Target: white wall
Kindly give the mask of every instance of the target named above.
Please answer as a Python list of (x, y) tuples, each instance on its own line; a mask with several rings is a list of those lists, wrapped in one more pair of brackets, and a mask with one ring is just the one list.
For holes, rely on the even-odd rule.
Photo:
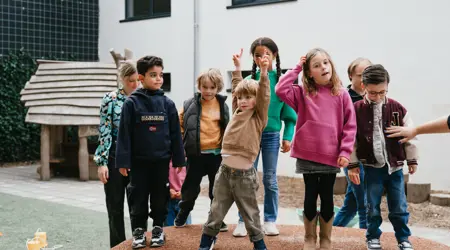
[[(338, 73), (346, 86), (348, 82), (346, 70), (349, 63), (358, 56), (367, 57), (375, 63), (381, 63), (387, 68), (391, 76), (389, 95), (402, 103), (411, 113), (415, 122), (419, 124), (442, 115), (450, 114), (450, 102), (448, 96), (450, 86), (447, 78), (450, 38), (448, 27), (450, 20), (447, 11), (450, 7), (450, 2), (445, 0), (435, 0), (431, 5), (428, 1), (410, 0), (383, 0), (375, 1), (343, 0), (337, 1), (327, 0), (308, 0), (235, 9), (226, 9), (232, 0), (200, 0), (199, 25), (199, 68), (219, 67), (229, 82), (228, 72), (234, 68), (230, 57), (244, 47), (244, 68), (250, 70), (252, 61), (249, 52), (250, 45), (256, 37), (267, 36), (275, 40), (280, 49), (281, 64), (283, 68), (289, 68), (295, 65), (300, 57), (310, 49), (316, 47), (322, 47), (330, 53), (337, 67)], [(179, 104), (193, 93), (193, 1), (179, 0), (172, 0), (172, 14), (170, 18), (154, 19), (125, 23), (117, 22), (124, 17), (124, 1), (100, 0), (100, 36), (99, 45), (100, 61), (111, 61), (108, 50), (111, 46), (121, 51), (125, 46), (132, 49), (137, 57), (153, 53), (161, 56), (165, 61), (166, 71), (172, 73), (172, 90), (169, 95)], [(420, 145), (421, 159), (418, 173), (410, 178), (415, 182), (431, 182), (433, 189), (450, 189), (448, 174), (450, 166), (447, 156), (450, 152), (450, 135), (430, 135), (420, 137)], [(279, 170), (292, 176), (295, 162), (287, 155), (281, 155), (279, 162)]]
[(114, 48), (116, 52), (124, 53), (123, 51), (126, 47), (132, 50), (136, 59), (146, 55), (153, 55), (161, 57), (164, 62), (164, 72), (171, 72), (171, 90), (167, 95), (174, 100), (177, 106), (181, 106), (184, 98), (193, 94), (193, 87), (192, 83), (194, 78), (192, 58), (193, 56), (193, 5), (191, 1), (179, 0), (172, 0), (171, 13), (171, 17), (119, 23), (119, 21), (125, 19), (125, 1), (100, 0), (99, 5), (100, 10), (99, 25), (99, 59), (106, 62), (113, 61), (112, 57), (109, 52), (110, 48)]

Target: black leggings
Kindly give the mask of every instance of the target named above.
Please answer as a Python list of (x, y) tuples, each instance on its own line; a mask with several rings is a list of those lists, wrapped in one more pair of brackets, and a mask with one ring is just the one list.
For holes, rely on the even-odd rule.
[(320, 214), (327, 223), (333, 216), (334, 212), (333, 190), (336, 177), (336, 174), (303, 174), (305, 186), (304, 211), (305, 215), (311, 222), (317, 214), (317, 201), (318, 195), (320, 195), (321, 205), (320, 210)]

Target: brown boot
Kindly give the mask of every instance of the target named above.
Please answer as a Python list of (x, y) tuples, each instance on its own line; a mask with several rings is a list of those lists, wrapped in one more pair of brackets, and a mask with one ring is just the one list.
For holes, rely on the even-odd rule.
[(303, 218), (305, 231), (304, 242), (304, 250), (316, 250), (317, 232), (317, 223), (318, 215), (315, 216), (312, 221), (309, 221), (305, 214), (303, 212)]
[(333, 217), (327, 222), (325, 222), (321, 215), (320, 217), (319, 215), (320, 233), (319, 232), (320, 239), (320, 249), (323, 250), (331, 250), (331, 242), (332, 228), (332, 224), (334, 220), (334, 214)]

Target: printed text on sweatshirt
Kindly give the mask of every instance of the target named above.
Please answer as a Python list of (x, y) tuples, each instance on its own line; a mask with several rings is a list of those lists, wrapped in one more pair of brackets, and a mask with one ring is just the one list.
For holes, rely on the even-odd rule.
[(304, 89), (301, 85), (293, 84), (302, 70), (301, 65), (297, 65), (294, 69), (288, 71), (280, 79), (276, 89), (276, 93), (279, 98), (294, 109), (298, 116), (296, 125), (296, 129), (291, 149), (291, 157), (298, 158), (337, 167), (337, 161), (340, 156), (350, 159), (355, 141), (356, 129), (356, 118), (352, 101), (347, 91), (343, 87), (338, 95), (334, 96), (331, 93), (331, 86), (318, 86), (316, 95), (311, 94), (307, 96)]

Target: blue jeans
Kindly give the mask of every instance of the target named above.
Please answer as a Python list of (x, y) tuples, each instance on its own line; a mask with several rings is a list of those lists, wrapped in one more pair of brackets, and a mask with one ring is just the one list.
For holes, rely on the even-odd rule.
[[(264, 200), (264, 222), (275, 222), (277, 218), (278, 212), (278, 204), (279, 198), (277, 178), (276, 171), (277, 170), (278, 154), (280, 150), (280, 132), (263, 132), (261, 142), (261, 151), (258, 155), (254, 163), (254, 167), (257, 169), (259, 160), (259, 156), (262, 152), (263, 170)], [(239, 221), (244, 221), (239, 213)]]
[(359, 186), (351, 182), (348, 176), (348, 169), (344, 167), (344, 172), (348, 183), (347, 190), (342, 208), (340, 209), (333, 222), (333, 226), (345, 227), (355, 216), (357, 212), (359, 215), (359, 228), (363, 229), (367, 229), (367, 224), (366, 201), (364, 179), (364, 169), (361, 163), (359, 166), (360, 172), (360, 178), (361, 182)]
[[(179, 208), (179, 204), (180, 200), (178, 199), (169, 199), (168, 204), (168, 212), (164, 226), (174, 226), (174, 221), (180, 209)], [(192, 224), (191, 223), (191, 216), (190, 213), (186, 221), (186, 225)]]
[(395, 236), (398, 242), (407, 241), (411, 233), (407, 225), (408, 224), (409, 214), (407, 210), (407, 204), (405, 192), (403, 171), (399, 170), (389, 175), (387, 165), (382, 168), (365, 167), (365, 184), (367, 192), (367, 209), (368, 227), (366, 235), (367, 240), (374, 239), (379, 239), (382, 233), (379, 228), (382, 223), (382, 219), (380, 210), (380, 206), (384, 188), (386, 188), (387, 196), (387, 200), (389, 213), (388, 217), (392, 224), (395, 232)]

